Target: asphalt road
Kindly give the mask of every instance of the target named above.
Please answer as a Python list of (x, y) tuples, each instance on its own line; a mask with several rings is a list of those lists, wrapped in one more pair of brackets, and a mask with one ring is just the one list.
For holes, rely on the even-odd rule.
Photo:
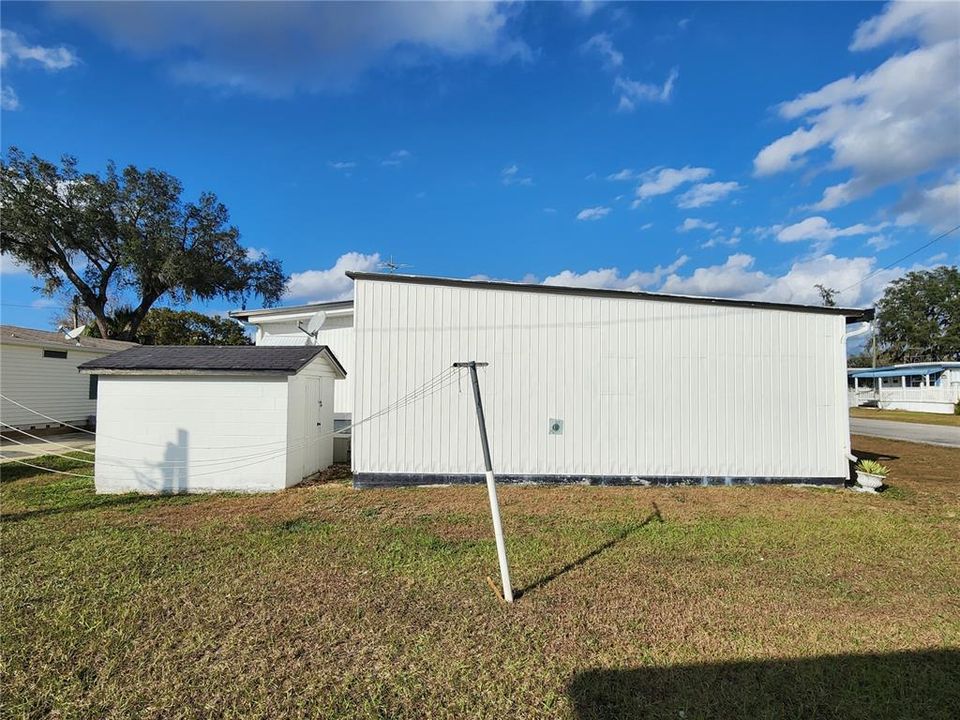
[(923, 443), (956, 447), (960, 447), (960, 427), (943, 426), (850, 417), (850, 428), (852, 434), (872, 436)]

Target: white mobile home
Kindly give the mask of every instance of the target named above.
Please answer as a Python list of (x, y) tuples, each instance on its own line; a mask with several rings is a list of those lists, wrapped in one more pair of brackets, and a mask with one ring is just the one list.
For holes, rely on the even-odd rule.
[[(348, 377), (335, 386), (335, 412), (338, 418), (349, 420), (352, 406), (352, 378), (349, 373), (353, 360), (354, 343), (353, 328), (353, 300), (346, 300), (248, 311), (244, 310), (233, 311), (228, 314), (237, 320), (256, 326), (255, 342), (256, 346), (298, 346), (323, 345), (329, 348), (347, 370)], [(308, 323), (319, 316), (319, 328), (312, 332), (307, 330)]]
[[(255, 342), (257, 346), (278, 347), (324, 345), (334, 353), (348, 373), (346, 378), (335, 384), (334, 395), (335, 422), (338, 429), (349, 427), (352, 414), (352, 375), (350, 371), (353, 362), (354, 344), (353, 321), (353, 300), (346, 300), (249, 311), (245, 310), (232, 311), (229, 316), (256, 327)], [(350, 459), (350, 431), (346, 429), (345, 433), (334, 438), (335, 463), (348, 463)], [(315, 323), (317, 329), (307, 330), (311, 322)]]
[(92, 426), (96, 415), (97, 391), (97, 378), (81, 375), (77, 369), (80, 364), (122, 350), (135, 347), (135, 343), (82, 336), (72, 340), (59, 333), (2, 324), (0, 328), (0, 406), (0, 417), (5, 431), (11, 426), (24, 431), (61, 427), (63, 423), (79, 426)]
[(848, 368), (849, 406), (871, 406), (883, 409), (907, 410), (945, 414), (952, 414), (956, 403), (960, 400), (960, 362), (943, 362), (911, 363), (871, 368)]
[(140, 492), (159, 493), (227, 491), (275, 491), (297, 484), (303, 479), (329, 466), (333, 460), (333, 409), (334, 383), (347, 375), (335, 356), (324, 346), (296, 347), (267, 347), (152, 346), (136, 348), (83, 364), (80, 371), (100, 377), (95, 462), (95, 485), (98, 493)]
[(354, 423), (352, 465), (357, 486), (483, 481), (483, 465), (468, 378), (461, 393), (449, 369), (454, 362), (474, 360), (490, 364), (479, 373), (495, 471), (499, 480), (521, 482), (585, 482), (605, 484), (779, 482), (843, 483), (849, 475), (850, 445), (847, 404), (845, 336), (847, 323), (870, 317), (870, 311), (632, 292), (349, 272), (355, 283)]

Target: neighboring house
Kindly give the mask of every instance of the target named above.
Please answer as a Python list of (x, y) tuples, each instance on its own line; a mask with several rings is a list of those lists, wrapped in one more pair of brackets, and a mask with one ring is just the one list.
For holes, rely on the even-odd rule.
[(81, 371), (99, 379), (98, 418), (95, 464), (95, 485), (98, 493), (140, 492), (155, 493), (227, 491), (274, 491), (289, 487), (329, 466), (333, 460), (333, 402), (335, 382), (347, 375), (333, 353), (324, 346), (294, 347), (204, 346), (144, 346), (83, 363)]
[[(256, 327), (255, 342), (257, 346), (293, 346), (324, 345), (329, 347), (349, 373), (345, 379), (335, 384), (334, 410), (337, 429), (347, 428), (351, 423), (353, 395), (351, 370), (354, 360), (353, 301), (349, 300), (247, 311), (234, 311), (229, 313), (231, 317)], [(335, 462), (350, 463), (350, 430), (336, 437), (334, 443)], [(305, 331), (312, 320), (319, 328), (311, 333)]]
[[(61, 332), (53, 332), (0, 324), (0, 395), (0, 418), (5, 425), (0, 426), (3, 430), (9, 430), (8, 425), (27, 431), (58, 427), (63, 423), (80, 426), (92, 426), (96, 414), (97, 380), (79, 373), (77, 367), (82, 363), (122, 350), (135, 347), (135, 343), (82, 336), (75, 340), (68, 340)], [(16, 403), (36, 411), (32, 412)]]
[(849, 475), (850, 441), (847, 401), (845, 337), (847, 324), (871, 318), (873, 311), (635, 292), (368, 273), (347, 273), (355, 282), (355, 335), (352, 467), (356, 486), (483, 482), (483, 464), (469, 377), (428, 385), (455, 362), (475, 360), (490, 363), (479, 372), (494, 469), (500, 481), (615, 484), (843, 483)]
[[(256, 326), (255, 342), (257, 346), (290, 346), (327, 345), (348, 371), (348, 377), (342, 382), (338, 383), (335, 389), (335, 412), (338, 419), (349, 420), (352, 412), (352, 377), (349, 373), (354, 359), (353, 300), (245, 311), (233, 311), (228, 314), (237, 320)], [(322, 322), (313, 336), (305, 331), (311, 319), (317, 318)]]
[(872, 368), (851, 368), (847, 369), (850, 406), (872, 406), (885, 409), (910, 410), (946, 414), (952, 414), (956, 403), (960, 400), (960, 362), (927, 362), (902, 364)]

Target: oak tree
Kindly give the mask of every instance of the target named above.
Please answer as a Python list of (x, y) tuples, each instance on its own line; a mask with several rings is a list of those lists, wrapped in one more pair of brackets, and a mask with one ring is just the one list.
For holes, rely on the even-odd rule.
[[(250, 256), (240, 242), (240, 231), (230, 223), (227, 208), (210, 192), (202, 192), (195, 201), (184, 200), (182, 183), (175, 177), (155, 169), (141, 170), (132, 165), (119, 170), (110, 162), (103, 174), (80, 172), (76, 158), (64, 155), (59, 165), (11, 147), (0, 165), (0, 251), (28, 268), (43, 284), (38, 290), (50, 296), (71, 287), (91, 313), (101, 336), (134, 340), (151, 307), (162, 298), (173, 305), (220, 297), (243, 306), (251, 295), (259, 296), (266, 307), (281, 299), (287, 279), (278, 260)], [(131, 310), (122, 328), (110, 325), (110, 308), (132, 299)]]

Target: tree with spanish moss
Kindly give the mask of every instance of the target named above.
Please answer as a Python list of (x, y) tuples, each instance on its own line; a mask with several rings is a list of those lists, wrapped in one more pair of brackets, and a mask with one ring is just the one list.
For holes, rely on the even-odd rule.
[(888, 285), (876, 308), (879, 347), (884, 358), (892, 363), (922, 361), (960, 361), (960, 270), (955, 266), (941, 266), (928, 270), (910, 272)]
[[(57, 164), (11, 147), (0, 163), (0, 251), (29, 269), (42, 284), (37, 290), (51, 297), (71, 287), (92, 315), (100, 336), (134, 340), (150, 309), (161, 299), (175, 305), (221, 297), (244, 307), (249, 296), (258, 296), (266, 307), (277, 303), (282, 296), (287, 280), (279, 260), (250, 256), (240, 241), (240, 231), (230, 223), (227, 209), (212, 192), (202, 192), (195, 201), (184, 200), (182, 183), (170, 174), (152, 168), (141, 170), (131, 164), (120, 170), (111, 162), (102, 174), (81, 172), (76, 159), (67, 155)], [(131, 310), (121, 328), (111, 323), (111, 307), (129, 303)]]

